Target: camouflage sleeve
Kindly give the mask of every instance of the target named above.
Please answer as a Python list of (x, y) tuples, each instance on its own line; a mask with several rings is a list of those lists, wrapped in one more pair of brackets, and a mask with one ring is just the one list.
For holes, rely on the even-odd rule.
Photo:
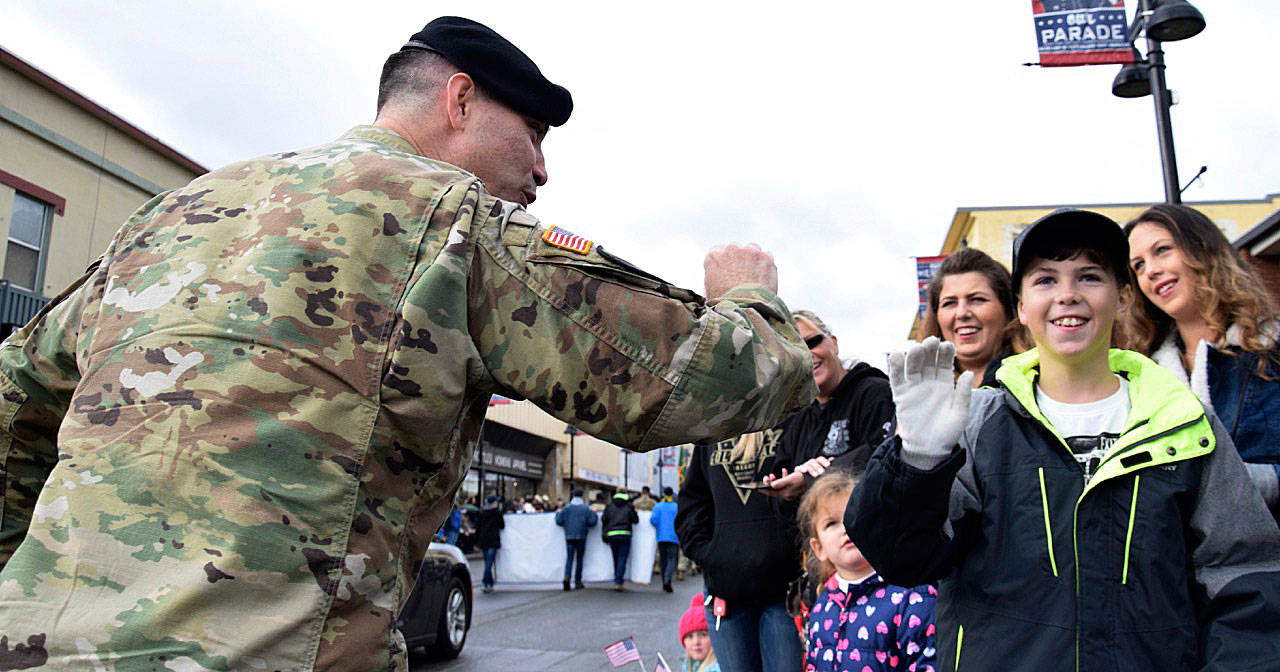
[(715, 440), (769, 427), (811, 400), (814, 392), (809, 356), (785, 303), (763, 286), (741, 285), (709, 303), (689, 290), (676, 288), (614, 256), (588, 241), (559, 241), (523, 210), (508, 208), (478, 226), (477, 251), (470, 280), (470, 329), (484, 365), (505, 394), (526, 398), (558, 418), (611, 443), (640, 451), (687, 442)]
[(56, 436), (79, 379), (76, 352), (82, 317), (92, 290), (91, 280), (99, 265), (96, 261), (84, 275), (55, 298), (28, 324), (0, 344), (0, 486), (3, 496), (0, 500), (0, 569), (25, 537), (40, 492), (57, 459)]

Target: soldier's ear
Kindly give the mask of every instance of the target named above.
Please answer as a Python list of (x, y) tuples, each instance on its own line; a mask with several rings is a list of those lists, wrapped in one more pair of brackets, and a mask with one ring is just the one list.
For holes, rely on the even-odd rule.
[(453, 75), (446, 82), (444, 94), (445, 109), (450, 126), (456, 130), (463, 130), (470, 121), (478, 93), (475, 83), (469, 75), (460, 72)]

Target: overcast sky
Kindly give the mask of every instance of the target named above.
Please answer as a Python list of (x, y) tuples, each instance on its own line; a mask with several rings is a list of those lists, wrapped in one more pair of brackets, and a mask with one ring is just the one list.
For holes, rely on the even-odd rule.
[[(210, 168), (242, 158), (322, 143), (373, 117), (377, 75), (386, 56), (436, 15), (459, 14), (488, 24), (527, 52), (550, 79), (571, 89), (576, 106), (569, 124), (553, 130), (544, 144), (550, 178), (530, 211), (544, 220), (585, 236), (672, 282), (701, 290), (704, 250), (723, 241), (754, 241), (776, 254), (781, 292), (792, 308), (809, 308), (823, 316), (840, 338), (842, 354), (882, 363), (884, 351), (903, 343), (916, 303), (913, 255), (936, 254), (957, 207), (1159, 201), (1163, 195), (1151, 98), (1120, 100), (1108, 92), (1118, 66), (1047, 69), (1020, 66), (1037, 58), (1030, 2), (804, 2), (770, 3), (664, 2), (227, 2), (6, 0), (0, 25), (0, 45)], [(1280, 23), (1272, 2), (1196, 2), (1209, 27), (1194, 39), (1165, 45), (1169, 84), (1181, 98), (1172, 114), (1183, 182), (1203, 164), (1211, 168), (1186, 200), (1257, 198), (1280, 190), (1280, 99), (1273, 42)]]

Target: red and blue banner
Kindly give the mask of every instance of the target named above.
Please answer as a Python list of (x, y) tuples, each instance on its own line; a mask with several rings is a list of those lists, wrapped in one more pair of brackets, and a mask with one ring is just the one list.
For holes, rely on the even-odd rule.
[(1034, 20), (1041, 66), (1067, 66), (1109, 64), (1128, 64), (1134, 61), (1128, 30), (1123, 0), (1032, 0)]
[(918, 316), (922, 321), (927, 311), (927, 300), (926, 293), (928, 284), (937, 273), (947, 255), (927, 256), (916, 257), (919, 301), (918, 308)]

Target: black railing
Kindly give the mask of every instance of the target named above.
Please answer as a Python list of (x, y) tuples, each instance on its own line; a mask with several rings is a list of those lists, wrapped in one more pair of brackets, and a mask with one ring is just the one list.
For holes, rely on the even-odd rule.
[(25, 325), (51, 300), (34, 292), (15, 286), (7, 280), (0, 280), (0, 337), (6, 337), (16, 329)]

